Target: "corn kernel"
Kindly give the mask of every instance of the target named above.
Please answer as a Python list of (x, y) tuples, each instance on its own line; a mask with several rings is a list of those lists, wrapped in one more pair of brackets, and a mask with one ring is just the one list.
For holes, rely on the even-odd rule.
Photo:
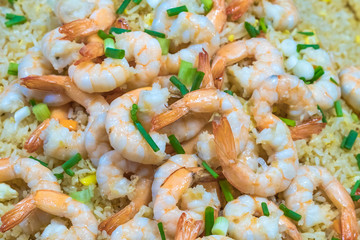
[(71, 131), (73, 130), (74, 131), (78, 130), (77, 129), (77, 122), (73, 120), (63, 119), (62, 118), (59, 122), (61, 125), (67, 128)]
[(324, 11), (320, 11), (317, 13), (321, 16), (327, 16), (327, 12), (323, 10)]
[(320, 0), (327, 3), (330, 3), (332, 1), (330, 0)]
[(360, 44), (360, 35), (357, 35), (356, 38), (356, 43)]
[(153, 21), (153, 17), (152, 14), (148, 14), (146, 15), (144, 20), (146, 25), (151, 26)]
[(228, 40), (229, 42), (233, 42), (234, 40), (234, 35), (232, 34), (228, 36)]
[(286, 30), (283, 31), (284, 34), (290, 34), (290, 31), (286, 29)]
[(128, 14), (128, 12), (126, 8), (124, 11), (124, 14)]
[(96, 178), (96, 174), (92, 174), (85, 177), (81, 178), (80, 177), (80, 181), (84, 186), (88, 186), (92, 184), (96, 184), (97, 182)]
[(309, 37), (305, 37), (305, 44), (310, 44), (310, 40)]

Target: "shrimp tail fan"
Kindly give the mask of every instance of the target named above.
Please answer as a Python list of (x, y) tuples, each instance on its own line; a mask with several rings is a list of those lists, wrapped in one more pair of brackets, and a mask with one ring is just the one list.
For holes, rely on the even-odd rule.
[(233, 134), (229, 123), (226, 117), (223, 117), (220, 121), (220, 123), (213, 122), (213, 132), (215, 139), (216, 150), (218, 157), (221, 162), (229, 164), (229, 160), (234, 159), (236, 159), (235, 142)]

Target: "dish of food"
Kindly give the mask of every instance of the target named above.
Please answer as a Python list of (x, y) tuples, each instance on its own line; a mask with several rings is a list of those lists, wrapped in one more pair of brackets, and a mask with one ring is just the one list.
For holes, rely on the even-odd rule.
[(242, 239), (359, 239), (360, 215), (360, 144), (358, 139), (360, 103), (360, 3), (356, 0), (106, 0), (8, 0), (0, 3), (1, 62), (0, 67), (0, 239), (131, 239), (135, 240), (172, 239), (236, 240)]

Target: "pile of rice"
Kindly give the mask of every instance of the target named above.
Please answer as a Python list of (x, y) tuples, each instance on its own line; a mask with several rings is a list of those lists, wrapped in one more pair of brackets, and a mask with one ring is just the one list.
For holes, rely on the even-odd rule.
[[(306, 30), (315, 31), (321, 45), (332, 56), (337, 70), (350, 65), (360, 65), (360, 23), (357, 19), (355, 13), (360, 14), (360, 3), (356, 0), (317, 0), (295, 0), (300, 12), (301, 22), (293, 32), (286, 31), (282, 33), (272, 31), (268, 35), (272, 42), (277, 43), (300, 30)], [(14, 76), (7, 75), (9, 62), (18, 62), (25, 55), (28, 48), (38, 44), (44, 34), (58, 26), (59, 23), (52, 10), (55, 2), (43, 0), (32, 1), (26, 0), (17, 0), (13, 8), (5, 1), (0, 2), (0, 47), (0, 93), (9, 82), (15, 80)], [(344, 117), (336, 118), (333, 110), (326, 113), (328, 124), (321, 134), (312, 137), (310, 141), (301, 140), (296, 142), (300, 162), (309, 165), (317, 165), (326, 167), (349, 190), (360, 177), (360, 172), (356, 162), (355, 155), (360, 152), (359, 140), (356, 141), (351, 151), (340, 149), (341, 140), (348, 134), (351, 129), (358, 131), (360, 127), (360, 122), (351, 116), (352, 110), (342, 101)], [(0, 117), (0, 157), (19, 156), (29, 156), (23, 148), (23, 144), (38, 124), (34, 116), (30, 116), (16, 126), (13, 116), (5, 114)], [(138, 5), (130, 4), (125, 14), (131, 28), (135, 30), (150, 27), (154, 16), (153, 12), (144, 0)], [(99, 222), (111, 215), (127, 204), (127, 199), (109, 201), (101, 198), (98, 187), (94, 187), (94, 196), (90, 206)], [(79, 178), (95, 173), (95, 169), (89, 160), (83, 160), (74, 168), (76, 176), (72, 177), (65, 175), (61, 185), (64, 192), (68, 193), (82, 190), (86, 188), (79, 182)], [(28, 195), (29, 191), (22, 181), (12, 181), (10, 185), (20, 194), (12, 200), (0, 202), (0, 216), (11, 209), (13, 205)], [(302, 229), (302, 239), (324, 239), (326, 235), (331, 238), (334, 232), (330, 230), (332, 222), (309, 229)], [(238, 39), (246, 35), (243, 27), (235, 23), (227, 23), (221, 35), (221, 43), (228, 42), (230, 38)], [(5, 27), (5, 14), (9, 12), (20, 15), (25, 15), (28, 19), (27, 23), (9, 28)], [(319, 202), (323, 202), (322, 206), (331, 220), (338, 216), (338, 212), (328, 201), (321, 192), (316, 192), (315, 199)], [(1, 235), (0, 239), (29, 239), (30, 236), (22, 232), (19, 226)], [(62, 165), (61, 161), (49, 158), (40, 154), (35, 157), (49, 163), (50, 169)], [(246, 16), (249, 22), (255, 22), (254, 16)], [(121, 4), (115, 1), (115, 8)], [(78, 114), (83, 114), (84, 110), (79, 110)], [(35, 238), (39, 237), (41, 233), (36, 233)], [(97, 237), (102, 240), (106, 235)], [(357, 212), (359, 219), (360, 213), (360, 208)]]

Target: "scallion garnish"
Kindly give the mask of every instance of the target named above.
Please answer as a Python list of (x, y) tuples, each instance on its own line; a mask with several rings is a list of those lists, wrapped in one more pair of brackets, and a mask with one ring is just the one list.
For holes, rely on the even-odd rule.
[(99, 30), (97, 33), (97, 34), (100, 38), (104, 40), (108, 38), (114, 38), (114, 35), (105, 33), (103, 30)]
[(302, 217), (301, 215), (287, 208), (284, 204), (280, 204), (279, 208), (284, 212), (284, 215), (292, 219), (292, 220), (299, 221)]
[(212, 234), (217, 235), (221, 235), (226, 236), (228, 229), (229, 224), (228, 220), (224, 217), (218, 217), (215, 221), (214, 225), (212, 229)]
[(177, 154), (185, 154), (185, 151), (178, 140), (175, 136), (176, 135), (170, 135), (168, 138), (170, 142), (170, 143), (174, 149)]
[(133, 104), (131, 109), (130, 112), (131, 118), (133, 121), (136, 127), (140, 133), (153, 150), (155, 152), (159, 151), (160, 149), (152, 138), (146, 131), (138, 120), (137, 116), (138, 106), (137, 104)]
[(128, 5), (131, 1), (132, 0), (124, 0), (123, 2), (118, 9), (117, 8), (116, 14), (122, 14), (125, 10)]
[(71, 168), (77, 164), (82, 158), (83, 157), (79, 154), (81, 153), (77, 153), (73, 156), (67, 161), (63, 164), (62, 163), (62, 167), (67, 174), (71, 176), (75, 175), (74, 174), (74, 172), (69, 168)]
[(59, 180), (63, 179), (64, 177), (63, 173), (54, 173), (54, 176)]
[(316, 35), (312, 32), (297, 32), (300, 34), (308, 36), (311, 36)]
[(312, 79), (308, 80), (307, 81), (304, 77), (300, 77), (300, 79), (304, 81), (304, 83), (310, 85), (308, 84), (312, 84), (321, 77), (324, 73), (324, 71), (322, 67), (321, 66), (317, 66), (314, 71), (314, 75)]
[(183, 96), (189, 92), (189, 91), (183, 83), (174, 76), (171, 76), (170, 78), (170, 82), (172, 82), (180, 91), (182, 96)]
[(182, 60), (181, 59), (178, 75), (179, 79), (182, 80), (185, 85), (191, 85), (193, 82), (197, 69), (195, 68), (193, 68), (193, 64), (189, 62)]
[(269, 212), (268, 207), (266, 202), (262, 202), (261, 205), (264, 217), (265, 216), (269, 216), (270, 215)]
[(133, 1), (136, 5), (140, 4), (142, 0), (133, 0)]
[(220, 176), (208, 165), (205, 161), (204, 162), (203, 160), (202, 164), (205, 169), (216, 179)]
[(25, 23), (27, 20), (28, 19), (24, 16), (12, 14), (6, 14), (6, 19), (10, 19), (9, 20), (5, 22), (6, 27), (9, 27), (7, 28), (14, 26), (12, 25), (17, 25)]
[(248, 22), (245, 21), (245, 25), (244, 23), (245, 28), (250, 36), (251, 38), (256, 37), (261, 33), (253, 26)]
[(169, 51), (170, 43), (170, 39), (162, 38), (158, 38), (157, 36), (156, 40), (157, 39), (160, 45), (162, 51), (162, 55), (167, 55)]
[(119, 28), (113, 27), (111, 27), (109, 31), (110, 34), (114, 33), (119, 34), (121, 34), (127, 32), (131, 32), (131, 30)]
[(9, 4), (12, 6), (13, 6), (16, 0), (8, 0)]
[(327, 121), (325, 115), (323, 111), (318, 104), (317, 107), (320, 112), (322, 116), (322, 121), (323, 123), (327, 123)]
[(345, 145), (347, 138), (346, 136), (345, 136), (342, 141), (340, 147), (341, 148), (343, 149)]
[(120, 59), (124, 58), (125, 54), (125, 50), (121, 49), (117, 49), (108, 47), (105, 50), (105, 56), (111, 58), (116, 59)]
[(86, 189), (84, 190), (76, 192), (73, 192), (69, 194), (70, 197), (80, 202), (85, 203), (90, 202), (91, 198), (94, 196), (92, 191), (90, 189)]
[(114, 39), (110, 38), (106, 38), (104, 41), (104, 50), (105, 52), (107, 48), (114, 48), (115, 50), (115, 43)]
[(279, 117), (285, 124), (292, 127), (296, 126), (296, 121), (294, 120), (289, 119), (281, 117)]
[(356, 158), (358, 167), (360, 170), (360, 154), (357, 154), (355, 158)]
[(334, 102), (334, 106), (336, 113), (337, 117), (343, 117), (342, 107), (341, 104), (340, 100), (338, 100)]
[(266, 26), (265, 18), (261, 17), (263, 18), (260, 18), (259, 23), (259, 31), (261, 31), (265, 33), (267, 32), (267, 24)]
[(317, 44), (297, 44), (297, 52), (301, 52), (300, 51), (310, 47), (315, 49), (319, 49), (321, 47)]
[(345, 148), (349, 150), (351, 149), (354, 144), (356, 139), (358, 135), (358, 133), (356, 131), (352, 130), (348, 133), (350, 134), (346, 137), (346, 143), (345, 141), (344, 148)]
[(190, 91), (194, 91), (199, 89), (202, 81), (205, 75), (205, 73), (200, 71), (197, 71)]
[(160, 222), (156, 225), (158, 225), (158, 228), (161, 236), (161, 240), (166, 240), (165, 234), (164, 231), (163, 224), (164, 223)]
[(65, 169), (64, 172), (70, 176), (74, 176), (76, 174), (70, 169)]
[(215, 219), (214, 218), (214, 208), (209, 206), (205, 208), (205, 236), (207, 236), (211, 235), (211, 233), (214, 223)]
[(36, 105), (36, 101), (34, 99), (30, 99), (32, 100), (29, 100), (29, 102), (31, 106), (35, 106)]
[(182, 12), (188, 12), (188, 10), (186, 6), (184, 5), (181, 6), (169, 9), (166, 10), (169, 17), (175, 16), (181, 13)]
[(233, 200), (234, 198), (231, 192), (232, 187), (228, 181), (226, 180), (221, 180), (220, 179), (219, 184), (224, 195), (226, 201), (229, 202)]
[(330, 240), (341, 240), (338, 238), (332, 237), (332, 239)]
[(164, 33), (162, 33), (155, 31), (147, 29), (145, 29), (144, 32), (152, 36), (160, 38), (164, 38), (166, 37)]
[(359, 120), (359, 119), (357, 115), (358, 114), (352, 113), (351, 115), (351, 119), (352, 118), (354, 122), (358, 122)]
[(37, 161), (38, 162), (42, 165), (46, 167), (48, 167), (48, 164), (34, 157), (30, 156), (28, 157), (30, 158)]
[(355, 184), (350, 193), (351, 198), (352, 196), (353, 201), (356, 201), (360, 199), (360, 196), (359, 195), (355, 195), (356, 192), (360, 185), (360, 180), (357, 180)]
[(40, 103), (33, 106), (32, 111), (35, 116), (37, 120), (41, 122), (51, 117), (51, 113), (48, 107), (45, 103)]
[(330, 77), (330, 81), (334, 83), (335, 85), (339, 86), (339, 84), (334, 78)]
[(201, 0), (201, 2), (204, 6), (205, 13), (207, 13), (212, 9), (213, 5), (213, 1), (211, 0)]
[(10, 75), (12, 75), (17, 76), (18, 74), (18, 64), (16, 63), (11, 62), (9, 63), (8, 72), (6, 72)]

